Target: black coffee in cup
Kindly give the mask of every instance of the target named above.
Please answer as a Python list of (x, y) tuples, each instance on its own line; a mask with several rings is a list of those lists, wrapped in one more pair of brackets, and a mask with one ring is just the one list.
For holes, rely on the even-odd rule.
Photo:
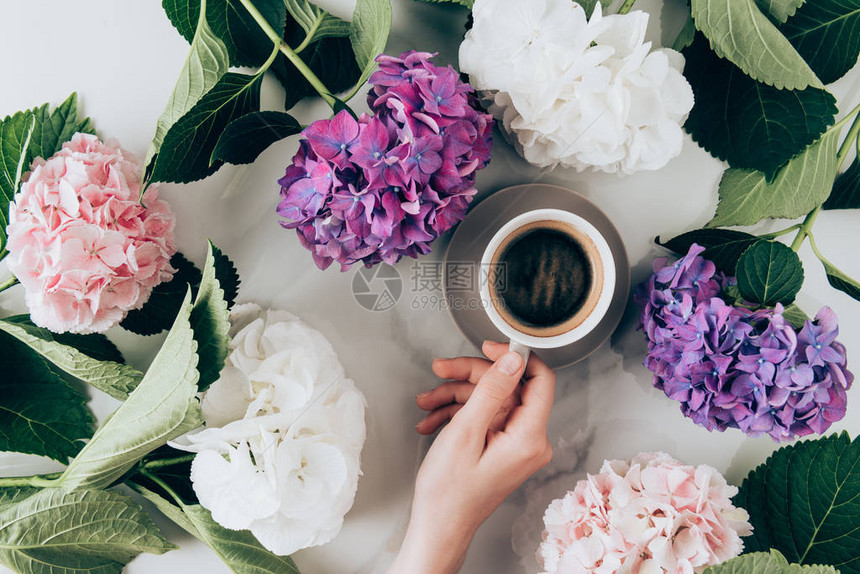
[(550, 337), (569, 331), (581, 323), (596, 305), (602, 285), (598, 249), (585, 234), (565, 222), (548, 220), (530, 223), (518, 228), (501, 243), (493, 258), (493, 272), (497, 278), (489, 285), (494, 306), (505, 321), (519, 331), (530, 335)]

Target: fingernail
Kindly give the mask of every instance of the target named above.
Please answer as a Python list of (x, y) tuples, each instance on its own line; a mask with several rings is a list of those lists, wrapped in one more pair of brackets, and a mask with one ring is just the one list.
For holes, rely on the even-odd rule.
[(416, 396), (417, 399), (422, 399), (430, 395), (431, 393), (430, 391), (426, 391), (418, 394)]
[(422, 419), (422, 420), (418, 422), (415, 426), (416, 430), (420, 430), (426, 421), (426, 419)]
[(522, 365), (522, 358), (519, 354), (512, 352), (508, 352), (501, 357), (497, 362), (498, 370), (505, 375), (514, 375), (519, 370)]

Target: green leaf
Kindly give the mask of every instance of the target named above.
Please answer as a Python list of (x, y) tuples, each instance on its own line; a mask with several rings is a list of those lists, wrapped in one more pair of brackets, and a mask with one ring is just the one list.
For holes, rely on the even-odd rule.
[(759, 239), (757, 236), (743, 232), (725, 229), (699, 229), (684, 233), (661, 244), (659, 236), (655, 239), (658, 244), (667, 248), (680, 255), (685, 255), (694, 243), (706, 248), (701, 257), (711, 260), (719, 270), (734, 276), (737, 262), (743, 252)]
[(692, 44), (696, 36), (696, 30), (694, 22), (691, 15), (688, 15), (684, 25), (678, 34), (672, 46), (672, 49), (680, 52)]
[(50, 109), (49, 104), (45, 104), (31, 111), (35, 118), (35, 128), (30, 142), (27, 166), (37, 157), (48, 158), (60, 150), (63, 144), (70, 140), (75, 133), (96, 134), (89, 118), (78, 119), (78, 110), (77, 93), (72, 93), (61, 105), (54, 109)]
[(142, 373), (124, 364), (94, 359), (75, 348), (55, 341), (50, 331), (32, 325), (8, 320), (0, 320), (0, 330), (26, 345), (44, 361), (45, 367), (69, 383), (78, 382), (88, 384), (120, 400), (124, 400), (137, 385), (143, 377)]
[(793, 46), (759, 9), (754, 0), (691, 0), (691, 10), (697, 29), (704, 33), (717, 55), (729, 60), (754, 79), (780, 89), (803, 89), (810, 86), (823, 89), (823, 84)]
[(692, 44), (683, 51), (686, 61), (684, 73), (693, 89), (695, 104), (684, 127), (699, 144), (714, 156), (726, 161), (734, 168), (746, 168), (764, 171), (769, 182), (780, 167), (815, 141), (833, 122), (837, 112), (836, 99), (827, 91), (814, 88), (794, 91), (776, 88), (753, 80), (729, 61), (716, 56), (703, 36), (698, 33)]
[(848, 169), (837, 177), (830, 195), (823, 205), (823, 209), (827, 210), (842, 209), (856, 209), (860, 208), (860, 162), (856, 157), (852, 162)]
[[(266, 60), (273, 48), (273, 43), (254, 20), (239, 0), (206, 0), (206, 18), (212, 31), (224, 44), (229, 54), (230, 63), (234, 66), (258, 67)], [(200, 12), (201, 0), (162, 0), (163, 7), (170, 21), (188, 42), (192, 42)], [(279, 34), (283, 33), (286, 16), (284, 0), (254, 0), (254, 5), (273, 29)]]
[(779, 23), (784, 23), (790, 17), (794, 15), (796, 11), (804, 2), (804, 0), (756, 0), (756, 3), (763, 12), (770, 15), (773, 19)]
[(59, 480), (59, 484), (69, 490), (85, 488), (104, 488), (118, 480), (144, 456), (173, 439), (201, 425), (202, 418), (196, 396), (198, 379), (196, 347), (190, 322), (191, 306), (191, 293), (189, 288), (175, 322), (142, 381), (129, 397), (98, 430), (88, 444), (74, 460)]
[(153, 504), (169, 519), (214, 550), (221, 560), (236, 574), (299, 574), (299, 570), (291, 558), (274, 555), (263, 547), (248, 530), (229, 530), (221, 526), (212, 519), (210, 512), (200, 505), (184, 505), (183, 509), (171, 503), (152, 491), (135, 484), (133, 488)]
[[(306, 46), (299, 55), (305, 63), (332, 93), (339, 93), (354, 86), (361, 73), (357, 65), (349, 39), (344, 37), (325, 37)], [(305, 97), (317, 95), (316, 91), (307, 80), (283, 54), (279, 54), (270, 69), (285, 89), (286, 94), (284, 108), (288, 110)], [(284, 38), (288, 45), (297, 46), (302, 43), (305, 33), (299, 24), (290, 19), (285, 29)]]
[(708, 223), (708, 227), (743, 225), (751, 225), (765, 218), (796, 218), (807, 213), (825, 201), (830, 192), (837, 169), (836, 156), (838, 131), (828, 131), (820, 139), (790, 161), (778, 171), (772, 183), (768, 183), (763, 172), (753, 170), (730, 168), (723, 173), (719, 188), (720, 199), (714, 218)]
[(215, 275), (220, 285), (224, 292), (224, 297), (227, 303), (228, 308), (232, 307), (238, 294), (239, 287), (241, 282), (238, 272), (233, 262), (216, 246), (210, 242), (212, 249), (215, 262)]
[(214, 245), (209, 241), (206, 262), (197, 296), (190, 317), (190, 321), (197, 344), (197, 353), (199, 357), (198, 368), (200, 374), (198, 385), (199, 391), (204, 391), (218, 379), (229, 351), (229, 333), (230, 326), (228, 306), (216, 275), (214, 251)]
[(3, 375), (0, 379), (0, 450), (48, 456), (64, 464), (82, 449), (84, 440), (92, 436), (94, 419), (86, 406), (86, 398), (50, 370), (45, 362), (27, 346), (4, 330), (0, 330), (0, 362), (3, 366)]
[(828, 282), (833, 287), (847, 294), (856, 300), (860, 301), (860, 282), (850, 277), (843, 272), (827, 260), (822, 258), (821, 261), (824, 266)]
[(857, 574), (860, 570), (860, 440), (851, 440), (847, 433), (798, 442), (780, 449), (747, 476), (733, 502), (749, 512), (754, 535), (744, 538), (745, 550), (749, 553), (773, 548), (782, 552), (789, 561), (804, 564), (823, 564), (835, 566), (843, 574)]
[[(155, 134), (146, 154), (144, 164), (149, 170), (161, 148), (165, 137), (174, 124), (195, 106), (205, 94), (210, 91), (229, 69), (230, 59), (227, 47), (211, 28), (207, 20), (207, 0), (190, 1), (164, 0), (163, 7), (172, 21), (176, 18), (182, 18), (185, 23), (194, 22), (194, 31), (189, 52), (176, 84), (164, 111), (158, 120)], [(196, 8), (195, 20), (190, 20), (192, 3)]]
[[(431, 3), (441, 3), (458, 4), (471, 10), (473, 8), (474, 0), (423, 0), (424, 2)], [(597, 2), (597, 0), (584, 0), (583, 8), (588, 4), (592, 10), (586, 9), (586, 14), (590, 16), (593, 9)], [(601, 4), (605, 7), (611, 3), (611, 0), (600, 0)]]
[(803, 267), (797, 253), (783, 243), (767, 240), (759, 240), (743, 253), (737, 262), (737, 281), (741, 296), (748, 301), (770, 306), (780, 303), (787, 305), (791, 304), (802, 286), (804, 277)]
[(252, 163), (258, 155), (273, 143), (289, 136), (301, 132), (302, 127), (293, 117), (286, 113), (273, 111), (261, 111), (248, 114), (230, 122), (219, 138), (212, 155), (212, 161), (223, 161), (233, 164), (245, 164)]
[(180, 253), (176, 253), (171, 259), (171, 266), (177, 270), (171, 281), (162, 283), (154, 288), (149, 299), (141, 309), (131, 311), (119, 325), (134, 333), (142, 335), (152, 335), (161, 332), (171, 326), (180, 308), (189, 284), (196, 291), (202, 276), (200, 270)]
[(729, 560), (718, 565), (710, 566), (704, 570), (704, 574), (840, 574), (831, 566), (802, 566), (794, 564), (789, 564), (784, 556), (775, 549), (768, 552), (762, 552), (746, 554)]
[(797, 11), (780, 29), (791, 43), (824, 83), (830, 83), (840, 78), (856, 64), (860, 50), (860, 0), (808, 0)]
[(801, 329), (810, 318), (802, 309), (795, 304), (787, 305), (783, 312), (783, 317), (793, 326), (797, 329)]
[(161, 149), (152, 165), (151, 181), (186, 183), (204, 178), (213, 173), (221, 166), (222, 162), (211, 162), (212, 154), (221, 134), (230, 122), (251, 112), (259, 110), (261, 74), (252, 76), (230, 72), (226, 74), (183, 116), (172, 126), (165, 136)]
[(0, 512), (7, 506), (17, 503), (41, 490), (39, 488), (26, 486), (28, 487), (0, 487)]
[(305, 32), (306, 38), (303, 42), (311, 42), (326, 37), (348, 37), (350, 32), (350, 23), (345, 21), (330, 14), (315, 4), (307, 0), (285, 0), (287, 11)]
[(48, 488), (15, 504), (0, 509), (0, 562), (18, 572), (33, 574), (119, 574), (127, 563), (141, 553), (162, 554), (177, 547), (164, 538), (139, 505), (126, 496), (114, 491), (88, 490), (76, 492), (67, 492), (60, 489)]
[(9, 206), (18, 190), (23, 176), (29, 165), (27, 160), (30, 143), (35, 126), (35, 117), (30, 113), (19, 113), (0, 121), (0, 250), (5, 248), (7, 236), (6, 229), (9, 223)]
[(73, 93), (60, 106), (53, 110), (46, 104), (28, 111), (19, 112), (0, 120), (0, 250), (5, 246), (9, 204), (18, 190), (23, 176), (28, 172), (32, 161), (37, 157), (48, 158), (58, 151), (76, 132), (94, 133), (89, 118), (77, 119), (77, 94)]
[(391, 4), (390, 0), (357, 0), (354, 10), (349, 37), (358, 67), (363, 71), (356, 84), (362, 85), (369, 77), (376, 67), (376, 57), (385, 51), (391, 26), (392, 16)]

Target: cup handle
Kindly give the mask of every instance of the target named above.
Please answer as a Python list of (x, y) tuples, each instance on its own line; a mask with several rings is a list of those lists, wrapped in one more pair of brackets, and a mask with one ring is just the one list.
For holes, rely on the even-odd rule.
[(527, 364), (529, 357), (531, 349), (527, 346), (515, 340), (511, 339), (509, 343), (509, 350), (518, 354), (523, 358), (524, 365)]

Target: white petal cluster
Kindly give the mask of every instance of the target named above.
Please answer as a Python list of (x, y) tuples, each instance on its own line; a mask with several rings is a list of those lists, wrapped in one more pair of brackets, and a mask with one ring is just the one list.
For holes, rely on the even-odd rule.
[(206, 429), (181, 438), (173, 446), (197, 453), (192, 465), (191, 477), (196, 495), (220, 525), (234, 530), (249, 529), (268, 550), (285, 556), (303, 548), (325, 544), (339, 534), (344, 516), (353, 505), (360, 469), (360, 453), (365, 440), (364, 397), (346, 376), (335, 352), (324, 336), (285, 311), (264, 310), (253, 304), (237, 305), (231, 315), (231, 352), (221, 376), (201, 398)]
[(570, 0), (475, 0), (473, 12), (474, 24), (459, 48), (460, 68), (489, 103), (489, 111), (500, 121), (509, 140), (528, 162), (543, 167), (562, 166), (628, 174), (641, 170), (657, 170), (682, 151), (682, 125), (693, 105), (693, 92), (682, 74), (683, 56), (670, 49), (651, 50), (651, 42), (644, 42), (649, 15), (637, 10), (624, 15), (603, 16), (598, 2), (589, 20), (581, 6)]

